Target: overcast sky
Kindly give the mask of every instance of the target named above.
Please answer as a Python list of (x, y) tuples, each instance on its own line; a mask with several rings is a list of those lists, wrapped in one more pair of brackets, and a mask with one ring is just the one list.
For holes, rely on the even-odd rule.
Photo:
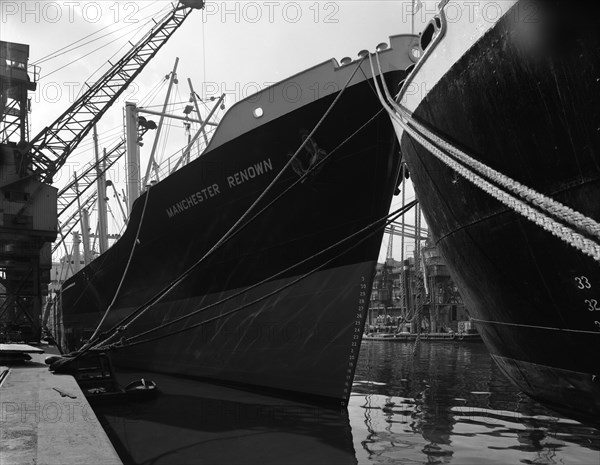
[[(247, 2), (227, 1), (207, 2), (204, 12), (195, 10), (98, 125), (101, 141), (108, 146), (122, 135), (123, 109), (125, 100), (143, 100), (171, 70), (176, 56), (180, 58), (178, 73), (179, 82), (173, 96), (186, 101), (189, 95), (187, 78), (191, 78), (197, 93), (204, 97), (227, 93), (227, 106), (261, 88), (331, 58), (356, 57), (359, 51), (365, 49), (373, 51), (379, 42), (387, 42), (390, 35), (412, 32), (412, 1), (358, 1), (281, 1)], [(32, 111), (30, 118), (32, 136), (51, 123), (72, 103), (88, 78), (95, 72), (96, 79), (109, 65), (102, 66), (111, 56), (113, 62), (125, 53), (128, 39), (135, 43), (146, 30), (149, 17), (160, 18), (170, 6), (170, 2), (97, 1), (31, 2), (3, 0), (0, 4), (0, 40), (30, 44), (30, 63), (39, 63), (40, 77), (37, 91), (32, 96)], [(415, 31), (420, 31), (436, 10), (436, 2), (424, 2), (415, 18)], [(70, 160), (75, 169), (91, 157), (90, 142), (85, 140)], [(83, 44), (102, 35), (106, 37), (66, 53), (58, 52), (66, 47)], [(172, 132), (183, 134), (180, 123), (173, 123)], [(165, 94), (164, 90), (152, 103), (161, 104)], [(47, 60), (48, 55), (58, 53), (59, 57)], [(394, 206), (398, 206), (399, 198), (394, 198)]]

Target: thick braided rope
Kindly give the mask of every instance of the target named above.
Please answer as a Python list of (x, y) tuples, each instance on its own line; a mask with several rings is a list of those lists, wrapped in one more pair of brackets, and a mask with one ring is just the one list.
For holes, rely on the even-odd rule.
[(600, 224), (592, 219), (526, 186), (470, 157), (440, 137), (430, 132), (423, 126), (411, 118), (408, 122), (414, 126), (439, 146), (453, 155), (458, 159), (467, 165), (525, 200), (571, 225), (600, 239)]
[[(405, 117), (408, 122), (437, 145), (451, 154), (468, 166), (532, 204), (580, 230), (600, 239), (600, 223), (552, 199), (530, 188), (478, 161), (434, 133), (413, 118), (411, 113), (405, 108), (398, 104), (391, 96), (384, 81), (382, 86), (388, 100), (394, 109)], [(377, 60), (380, 71), (379, 55), (377, 55)]]
[(396, 114), (394, 119), (409, 134), (437, 158), (472, 183), (483, 190), (494, 198), (539, 226), (600, 263), (600, 245), (556, 221), (543, 213), (536, 210), (522, 201), (492, 184), (466, 168), (451, 158), (418, 133)]
[[(539, 226), (600, 263), (600, 244), (585, 237), (533, 208), (529, 205), (507, 193), (471, 171), (440, 150), (428, 140), (422, 136), (402, 119), (401, 114), (393, 110), (383, 98), (374, 70), (371, 57), (369, 57), (373, 77), (377, 93), (382, 104), (392, 119), (396, 122), (410, 135), (438, 159), (475, 185), (483, 190), (494, 198)], [(400, 108), (392, 99), (388, 98), (394, 107)], [(389, 96), (385, 83), (382, 84)]]

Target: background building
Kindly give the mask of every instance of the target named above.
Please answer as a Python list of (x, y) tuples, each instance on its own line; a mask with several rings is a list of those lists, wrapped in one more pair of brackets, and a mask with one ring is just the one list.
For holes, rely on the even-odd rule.
[(429, 239), (424, 246), (415, 252), (413, 256), (401, 262), (388, 257), (384, 263), (377, 264), (371, 295), (367, 326), (369, 331), (402, 331), (415, 332), (420, 319), (422, 330), (432, 332), (462, 332), (471, 328), (467, 311), (456, 285), (452, 279), (446, 265), (437, 248)]

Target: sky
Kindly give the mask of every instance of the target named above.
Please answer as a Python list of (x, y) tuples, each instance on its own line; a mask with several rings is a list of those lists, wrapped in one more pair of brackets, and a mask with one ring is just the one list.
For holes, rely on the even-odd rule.
[[(419, 12), (412, 18), (412, 1), (379, 1), (353, 0), (349, 1), (223, 1), (207, 2), (204, 11), (194, 11), (99, 123), (98, 128), (101, 146), (109, 146), (123, 135), (123, 110), (125, 101), (144, 102), (158, 110), (166, 94), (166, 77), (173, 68), (175, 58), (180, 57), (177, 73), (179, 83), (173, 89), (173, 100), (183, 102), (189, 98), (188, 77), (192, 82), (197, 93), (206, 98), (226, 93), (226, 107), (262, 88), (331, 58), (356, 57), (361, 49), (373, 50), (392, 35), (411, 32), (412, 28), (419, 32), (436, 11), (436, 2), (420, 2)], [(30, 63), (39, 66), (38, 89), (31, 94), (32, 106), (30, 121), (32, 136), (51, 123), (74, 101), (88, 79), (98, 78), (108, 67), (107, 60), (116, 60), (127, 51), (127, 40), (135, 43), (148, 28), (150, 18), (159, 19), (172, 5), (165, 1), (4, 1), (0, 2), (0, 40), (29, 44), (30, 48)], [(93, 156), (89, 136), (73, 154), (57, 183), (58, 187)], [(185, 136), (181, 122), (172, 122), (167, 132), (175, 139), (183, 140)], [(142, 158), (150, 151), (151, 139), (142, 150)], [(170, 156), (170, 146), (164, 145), (162, 158)], [(395, 196), (392, 208), (399, 207), (400, 198)], [(399, 237), (395, 242), (395, 255), (399, 256)], [(388, 241), (385, 237), (382, 248), (384, 257)], [(117, 206), (111, 208), (118, 222)], [(158, 89), (153, 101), (147, 96)]]

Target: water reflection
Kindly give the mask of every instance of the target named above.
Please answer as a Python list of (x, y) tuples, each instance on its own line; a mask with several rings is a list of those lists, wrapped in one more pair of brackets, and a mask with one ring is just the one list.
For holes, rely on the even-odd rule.
[[(362, 346), (351, 400), (347, 413), (165, 375), (151, 375), (163, 393), (153, 401), (100, 408), (96, 411), (124, 462), (134, 464), (357, 464), (503, 464), (514, 463), (537, 464), (600, 464), (600, 431), (558, 416), (518, 392), (502, 375), (481, 343), (430, 342), (423, 344), (414, 358), (411, 343), (365, 341)], [(121, 374), (123, 383), (145, 375), (140, 373)]]
[(349, 409), (358, 461), (362, 463), (478, 463), (495, 464), (518, 463), (600, 463), (600, 431), (560, 417), (521, 394), (509, 383), (495, 366), (481, 343), (457, 344), (452, 342), (424, 343), (413, 358), (413, 344), (370, 341), (365, 341), (361, 349), (361, 358), (355, 379), (354, 392)]
[[(123, 461), (132, 464), (315, 464), (357, 464), (347, 412), (342, 413), (317, 406), (280, 399), (176, 377), (152, 374), (151, 378), (156, 381), (161, 391), (160, 395), (151, 401), (95, 408), (96, 414), (103, 424)], [(139, 373), (121, 373), (122, 382), (144, 376)]]

